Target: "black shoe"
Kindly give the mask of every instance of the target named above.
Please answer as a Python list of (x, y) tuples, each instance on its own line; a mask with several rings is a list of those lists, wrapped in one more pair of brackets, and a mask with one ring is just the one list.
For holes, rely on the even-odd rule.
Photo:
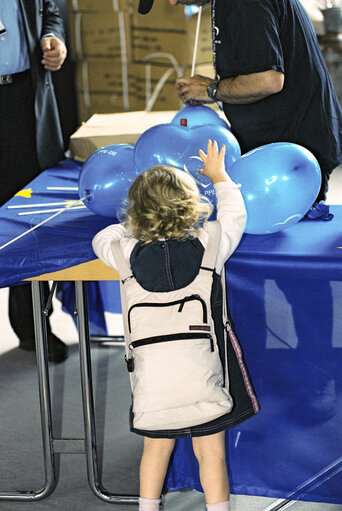
[[(50, 362), (59, 363), (63, 362), (68, 356), (68, 346), (65, 344), (57, 337), (52, 333), (48, 335), (48, 359)], [(19, 344), (19, 348), (28, 351), (35, 351), (35, 343), (34, 339), (31, 338), (27, 339), (22, 339)]]

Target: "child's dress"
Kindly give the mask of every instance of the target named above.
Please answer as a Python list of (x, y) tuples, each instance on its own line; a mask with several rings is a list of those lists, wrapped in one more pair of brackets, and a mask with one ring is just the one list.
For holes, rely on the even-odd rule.
[[(108, 227), (96, 235), (93, 241), (94, 250), (98, 257), (111, 267), (116, 268), (112, 251), (112, 242), (120, 238), (124, 238), (122, 242), (123, 251), (137, 281), (145, 289), (155, 292), (166, 292), (184, 287), (193, 281), (199, 271), (204, 251), (208, 238), (208, 230), (205, 225), (198, 238), (184, 241), (175, 240), (165, 240), (144, 244), (128, 236), (126, 230), (120, 223)], [(200, 436), (212, 434), (234, 426), (253, 415), (260, 409), (249, 375), (240, 346), (232, 330), (228, 338), (228, 357), (229, 391), (234, 403), (232, 411), (210, 422), (180, 429), (149, 431), (133, 428), (132, 406), (130, 414), (130, 429), (138, 434), (154, 438), (178, 438), (190, 436)], [(243, 200), (237, 186), (232, 181), (215, 184), (217, 199), (217, 218), (221, 225), (221, 238), (218, 256), (214, 274), (211, 298), (211, 308), (221, 357), (223, 361), (224, 345), (224, 325), (222, 319), (222, 311), (226, 298), (223, 292), (220, 275), (225, 262), (234, 251), (240, 240), (244, 228), (246, 216)]]

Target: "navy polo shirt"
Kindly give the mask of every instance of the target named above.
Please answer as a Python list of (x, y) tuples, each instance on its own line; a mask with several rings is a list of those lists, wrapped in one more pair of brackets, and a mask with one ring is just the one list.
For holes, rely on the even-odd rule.
[(300, 144), (310, 150), (316, 157), (323, 171), (330, 171), (342, 161), (341, 141), (342, 131), (342, 113), (321, 52), (313, 26), (306, 12), (298, 0), (216, 0), (215, 5), (216, 47), (216, 68), (221, 79), (271, 70), (282, 71), (286, 77), (283, 90), (257, 102), (243, 105), (223, 103), (224, 111), (232, 126), (232, 130), (239, 142), (243, 153), (262, 145), (274, 142), (291, 142)]

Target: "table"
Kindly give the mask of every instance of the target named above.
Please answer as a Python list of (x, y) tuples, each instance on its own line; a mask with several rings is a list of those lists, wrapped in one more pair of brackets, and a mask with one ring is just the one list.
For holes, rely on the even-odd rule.
[[(236, 330), (244, 349), (247, 361), (263, 412), (227, 433), (230, 479), (232, 492), (280, 498), (275, 509), (279, 509), (289, 500), (298, 499), (342, 504), (342, 487), (339, 475), (342, 468), (340, 453), (342, 408), (338, 399), (332, 410), (328, 409), (341, 392), (341, 373), (339, 369), (342, 347), (341, 331), (342, 323), (342, 206), (332, 206), (331, 211), (335, 216), (332, 222), (316, 221), (303, 221), (287, 230), (269, 235), (245, 235), (227, 266), (228, 299)], [(95, 259), (90, 243), (93, 235), (112, 221), (108, 218), (96, 216), (88, 209), (66, 213), (0, 252), (2, 267), (0, 278), (0, 286), (13, 285), (27, 278), (40, 277), (52, 280), (57, 276), (50, 274), (81, 264), (77, 271), (87, 269), (81, 265)], [(94, 441), (92, 437), (91, 378), (88, 353), (89, 343), (86, 314), (80, 313), (79, 326), (85, 417), (88, 427), (85, 439), (75, 440), (73, 445), (65, 440), (52, 441), (50, 429), (45, 427), (46, 461), (50, 480), (55, 481), (52, 468), (53, 452), (65, 452), (70, 447), (78, 452), (87, 445), (88, 474), (93, 491), (104, 500), (115, 503), (116, 497), (108, 495), (97, 480)], [(37, 177), (30, 186), (34, 193), (31, 198), (14, 197), (9, 204), (33, 201), (39, 203), (65, 198), (62, 192), (46, 192), (46, 186), (76, 186), (81, 164), (67, 159)], [(165, 485), (172, 490), (186, 486), (201, 490), (196, 465), (186, 438), (177, 443)], [(3, 206), (0, 217), (0, 245), (46, 217), (32, 214), (19, 220), (15, 212)], [(44, 328), (39, 317), (41, 284), (35, 280), (33, 287), (36, 312), (38, 355), (41, 367), (42, 418), (49, 427), (49, 406), (43, 395), (47, 385), (44, 353)], [(62, 279), (76, 280), (77, 311), (86, 310), (84, 299), (84, 280), (87, 276), (76, 271), (76, 275), (64, 274)], [(112, 303), (106, 298), (103, 309), (117, 312), (118, 302)], [(307, 407), (311, 397), (317, 394), (321, 409)], [(15, 495), (13, 499), (38, 498), (43, 496)], [(97, 292), (102, 284), (87, 282)], [(90, 278), (102, 278), (96, 271)], [(101, 321), (102, 310), (94, 321)], [(318, 388), (316, 383), (323, 384), (323, 392)], [(70, 195), (70, 199), (76, 199), (78, 194)], [(120, 497), (131, 499), (135, 496)]]

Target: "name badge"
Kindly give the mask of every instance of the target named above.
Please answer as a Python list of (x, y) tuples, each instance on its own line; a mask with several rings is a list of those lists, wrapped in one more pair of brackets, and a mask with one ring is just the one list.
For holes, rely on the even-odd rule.
[(0, 35), (3, 35), (7, 33), (7, 31), (3, 23), (2, 22), (1, 18), (0, 20)]

